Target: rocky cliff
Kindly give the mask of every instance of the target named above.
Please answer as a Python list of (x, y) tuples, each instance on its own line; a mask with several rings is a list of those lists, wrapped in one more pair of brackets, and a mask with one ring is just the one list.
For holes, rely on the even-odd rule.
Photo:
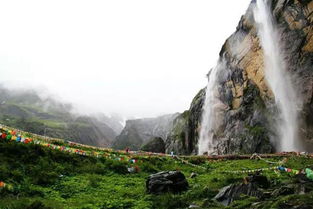
[(173, 121), (178, 115), (178, 114), (173, 114), (165, 115), (158, 117), (154, 118), (150, 118), (131, 120), (126, 121), (126, 125), (119, 136), (118, 135), (112, 145), (113, 148), (118, 149), (124, 149), (128, 147), (133, 150), (137, 150), (143, 145), (147, 143), (154, 138), (158, 137), (164, 140), (168, 137), (169, 131), (172, 129)]
[[(264, 78), (264, 63), (263, 52), (258, 35), (253, 14), (254, 1), (252, 1), (246, 13), (241, 19), (234, 33), (227, 39), (220, 52), (220, 68), (217, 74), (217, 93), (220, 104), (215, 110), (219, 116), (213, 137), (215, 148), (217, 154), (238, 153), (271, 152), (275, 151), (275, 128), (271, 124), (276, 120), (277, 110), (275, 106), (275, 99)], [(313, 137), (313, 22), (313, 1), (307, 0), (272, 0), (271, 10), (281, 36), (281, 44), (288, 70), (292, 77), (297, 92), (297, 96), (303, 105), (299, 109), (300, 114), (299, 119), (300, 123), (299, 138), (298, 144), (303, 150), (312, 151)], [(202, 90), (195, 98), (191, 105), (190, 109), (176, 119), (172, 130), (166, 141), (167, 153), (174, 149), (177, 153), (186, 154), (196, 154), (199, 135), (202, 109), (206, 92)]]
[(201, 89), (193, 100), (189, 110), (188, 110), (176, 117), (173, 123), (173, 128), (171, 129), (165, 142), (166, 144), (166, 152), (168, 153), (172, 152), (179, 154), (196, 154), (196, 149), (201, 118), (202, 112), (202, 107), (204, 102), (205, 94), (205, 89)]

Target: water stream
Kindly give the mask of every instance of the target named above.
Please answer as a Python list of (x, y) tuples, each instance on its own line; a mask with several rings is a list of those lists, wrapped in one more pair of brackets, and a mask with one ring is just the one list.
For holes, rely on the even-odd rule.
[[(275, 119), (274, 129), (277, 130), (278, 141), (274, 141), (277, 151), (298, 151), (297, 145), (298, 125), (297, 119), (298, 115), (297, 107), (299, 102), (298, 102), (294, 88), (292, 84), (291, 78), (286, 68), (286, 64), (283, 57), (283, 52), (280, 46), (280, 36), (274, 22), (269, 3), (272, 1), (262, 0), (256, 0), (256, 4), (253, 12), (257, 28), (257, 30), (264, 56), (264, 69), (266, 82), (273, 93), (278, 111), (278, 113)], [(216, 107), (219, 102), (217, 94), (217, 85), (216, 81), (217, 77), (217, 73), (223, 62), (219, 62), (216, 67), (211, 70), (208, 77), (208, 84), (206, 88), (206, 95), (203, 107), (201, 126), (198, 145), (198, 154), (201, 155), (205, 153), (210, 154), (214, 153), (214, 142), (213, 137), (214, 131), (217, 126), (217, 120)]]
[(273, 20), (273, 16), (270, 10), (270, 5), (268, 0), (257, 0), (254, 12), (255, 20), (257, 24), (258, 35), (260, 39), (260, 43), (264, 54), (264, 64), (265, 78), (274, 95), (276, 104), (279, 112), (276, 127), (278, 132), (279, 140), (277, 147), (277, 151), (293, 151), (297, 150), (296, 144), (298, 128), (297, 117), (297, 100), (295, 91), (292, 83), (291, 78), (286, 69), (286, 64), (283, 58), (283, 52), (280, 46), (280, 36)]
[(215, 117), (214, 114), (214, 108), (217, 102), (217, 86), (216, 82), (217, 72), (221, 64), (217, 64), (216, 68), (212, 68), (208, 75), (208, 83), (206, 88), (206, 92), (205, 101), (202, 110), (202, 115), (201, 126), (198, 145), (198, 153), (199, 155), (203, 155), (204, 153), (211, 154), (214, 150), (213, 136), (214, 124)]

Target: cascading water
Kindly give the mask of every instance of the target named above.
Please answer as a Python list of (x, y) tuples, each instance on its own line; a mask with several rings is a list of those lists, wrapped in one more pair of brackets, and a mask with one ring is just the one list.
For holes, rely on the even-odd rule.
[(279, 136), (279, 142), (277, 147), (278, 151), (294, 151), (298, 149), (296, 145), (298, 128), (297, 123), (297, 100), (295, 91), (292, 85), (291, 78), (286, 69), (286, 65), (283, 58), (283, 54), (279, 44), (280, 40), (278, 31), (275, 29), (272, 15), (270, 11), (269, 2), (266, 0), (257, 0), (254, 12), (254, 16), (257, 26), (258, 34), (264, 55), (264, 64), (265, 78), (274, 95), (276, 104), (279, 111), (279, 119), (276, 124)]
[(214, 125), (216, 117), (216, 113), (215, 108), (218, 103), (217, 95), (217, 87), (216, 83), (217, 77), (217, 72), (220, 67), (221, 63), (219, 62), (215, 68), (211, 69), (208, 76), (208, 83), (206, 89), (205, 103), (204, 104), (202, 109), (203, 111), (202, 116), (201, 127), (198, 145), (198, 153), (199, 155), (203, 155), (205, 153), (211, 154), (214, 150), (213, 135)]

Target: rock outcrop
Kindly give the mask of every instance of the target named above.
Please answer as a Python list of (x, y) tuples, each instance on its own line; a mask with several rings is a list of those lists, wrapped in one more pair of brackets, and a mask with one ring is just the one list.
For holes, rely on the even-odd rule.
[(126, 121), (126, 125), (122, 131), (120, 135), (118, 135), (112, 145), (113, 148), (118, 149), (124, 149), (128, 147), (132, 150), (138, 150), (143, 145), (153, 138), (158, 137), (164, 140), (168, 137), (169, 132), (172, 128), (174, 119), (179, 115), (178, 113), (174, 114), (165, 115), (158, 117), (154, 118), (150, 118), (131, 120)]
[[(243, 153), (266, 153), (275, 151), (276, 130), (272, 125), (278, 118), (273, 95), (264, 78), (264, 65), (263, 52), (257, 32), (253, 12), (255, 1), (252, 1), (246, 13), (241, 19), (234, 33), (227, 39), (220, 52), (220, 61), (223, 65), (217, 75), (218, 95), (221, 105), (218, 110), (220, 121), (215, 129), (213, 138), (215, 146), (216, 154)], [(300, 125), (298, 145), (304, 150), (313, 151), (313, 25), (313, 1), (300, 0), (272, 0), (271, 10), (281, 36), (281, 44), (288, 70), (292, 77), (299, 101), (303, 105), (299, 108), (300, 114), (299, 119)], [(190, 110), (180, 116), (175, 120), (173, 129), (166, 141), (167, 151), (172, 150), (182, 154), (196, 154), (199, 135), (202, 110), (205, 94), (203, 89), (195, 98), (191, 105)]]
[(173, 151), (176, 154), (196, 154), (196, 148), (198, 137), (201, 118), (202, 112), (202, 108), (204, 101), (205, 93), (205, 89), (201, 89), (193, 100), (189, 110), (188, 110), (176, 117), (173, 123), (173, 127), (169, 133), (166, 139), (166, 152), (169, 153)]
[(140, 150), (147, 152), (161, 153), (165, 153), (165, 143), (163, 139), (159, 137), (155, 137), (151, 139), (140, 148)]
[(230, 204), (233, 201), (239, 198), (241, 196), (239, 195), (244, 195), (253, 196), (258, 198), (262, 198), (263, 195), (262, 188), (266, 188), (269, 186), (269, 182), (265, 176), (258, 175), (254, 175), (256, 176), (250, 176), (246, 178), (244, 183), (238, 184), (232, 184), (221, 189), (217, 195), (213, 198), (220, 202), (224, 205), (226, 206)]
[(189, 185), (184, 175), (184, 174), (179, 171), (164, 171), (156, 174), (153, 174), (149, 176), (146, 182), (146, 189), (148, 193), (157, 194), (166, 193), (168, 192), (177, 193), (188, 190)]

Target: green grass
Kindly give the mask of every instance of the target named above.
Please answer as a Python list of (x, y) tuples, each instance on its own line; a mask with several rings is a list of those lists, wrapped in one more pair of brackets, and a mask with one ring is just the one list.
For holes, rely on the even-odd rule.
[[(283, 208), (290, 204), (300, 204), (313, 205), (313, 192), (302, 195), (287, 195), (260, 200), (252, 197), (243, 196), (228, 207), (223, 206), (212, 199), (221, 188), (232, 183), (241, 183), (246, 173), (239, 174), (225, 173), (224, 171), (242, 170), (268, 167), (273, 166), (261, 160), (231, 160), (209, 161), (200, 157), (184, 157), (188, 161), (206, 168), (196, 168), (169, 157), (156, 157), (136, 156), (140, 161), (136, 164), (140, 169), (140, 173), (128, 174), (126, 168), (130, 163), (107, 158), (88, 157), (65, 153), (36, 145), (30, 144), (26, 145), (13, 142), (6, 142), (0, 141), (0, 180), (15, 185), (13, 190), (0, 189), (0, 208), (41, 208), (98, 209), (105, 208), (124, 209), (128, 208), (141, 209), (160, 209), (187, 208), (192, 204), (198, 205), (202, 208), (250, 208), (254, 203), (256, 208)], [(151, 174), (165, 170), (180, 170), (185, 174), (190, 186), (188, 191), (178, 194), (151, 195), (146, 193), (145, 186), (146, 178)], [(272, 171), (263, 172), (271, 182), (271, 191), (287, 184), (294, 184), (295, 178), (292, 174), (284, 173), (276, 173)], [(285, 166), (298, 169), (313, 166), (313, 159), (293, 156), (289, 158)], [(195, 178), (188, 178), (193, 171), (199, 175)], [(278, 161), (282, 158), (275, 158), (269, 160)], [(115, 156), (120, 154), (113, 152)]]

